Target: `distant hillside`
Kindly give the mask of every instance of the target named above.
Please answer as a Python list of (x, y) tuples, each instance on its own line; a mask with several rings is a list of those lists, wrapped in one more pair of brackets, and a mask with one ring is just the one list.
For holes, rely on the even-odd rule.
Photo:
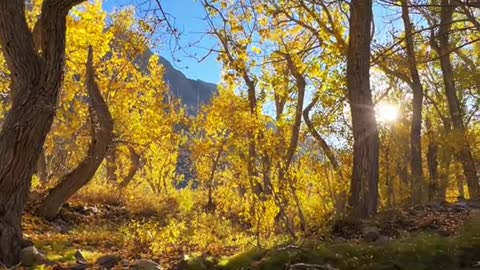
[[(172, 94), (176, 97), (181, 99), (182, 103), (187, 106), (189, 114), (194, 115), (198, 114), (201, 106), (209, 102), (217, 91), (217, 86), (212, 83), (205, 82), (201, 80), (193, 80), (186, 77), (182, 72), (178, 70), (166, 59), (160, 56), (159, 59), (159, 63), (165, 67), (165, 73), (164, 78), (168, 85)], [(140, 57), (139, 62), (141, 68), (147, 70), (148, 60), (154, 54), (151, 51), (147, 51), (144, 55)]]
[(201, 105), (208, 103), (217, 90), (217, 86), (214, 84), (206, 82), (199, 80), (193, 80), (188, 78), (181, 72), (176, 69), (164, 58), (160, 56), (160, 62), (165, 68), (165, 74), (164, 78), (170, 88), (170, 91), (177, 97), (181, 98), (183, 104), (187, 105), (192, 111), (190, 113), (197, 114)]

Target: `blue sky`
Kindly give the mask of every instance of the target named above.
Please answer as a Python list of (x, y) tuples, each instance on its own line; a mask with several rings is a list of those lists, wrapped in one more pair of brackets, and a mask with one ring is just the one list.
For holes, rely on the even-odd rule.
[[(202, 38), (203, 34), (208, 28), (207, 23), (203, 20), (204, 12), (202, 5), (198, 1), (192, 0), (160, 0), (163, 8), (167, 13), (171, 14), (174, 19), (174, 24), (182, 34), (180, 42), (188, 53), (177, 51), (172, 54), (172, 49), (174, 46), (170, 44), (169, 40), (165, 40), (163, 44), (153, 49), (171, 62), (174, 67), (184, 73), (188, 78), (195, 79), (200, 79), (207, 82), (218, 83), (220, 79), (221, 71), (221, 65), (217, 61), (215, 55), (211, 55), (199, 63), (196, 58), (200, 59), (207, 54), (209, 48), (211, 48), (215, 45), (215, 41), (211, 39)], [(108, 12), (117, 7), (123, 7), (130, 4), (145, 2), (145, 0), (104, 0), (104, 7)], [(188, 44), (201, 40), (197, 46), (188, 47)], [(196, 55), (194, 58), (190, 55)]]
[[(198, 0), (159, 0), (164, 10), (174, 18), (173, 22), (182, 35), (180, 42), (188, 53), (180, 51), (172, 52), (173, 46), (165, 35), (164, 43), (155, 48), (151, 48), (156, 52), (170, 61), (172, 65), (183, 73), (189, 78), (194, 79), (200, 79), (207, 82), (218, 83), (220, 79), (221, 71), (221, 64), (216, 61), (216, 55), (212, 54), (201, 62), (197, 61), (207, 54), (209, 48), (214, 47), (216, 41), (211, 38), (205, 37), (204, 34), (208, 27), (207, 23), (202, 19), (204, 16), (204, 10), (201, 4)], [(399, 9), (391, 10), (377, 5), (374, 7), (375, 19), (376, 40), (384, 40), (389, 38), (389, 31), (393, 25), (398, 26), (399, 21), (397, 20), (392, 24), (386, 23), (399, 16)], [(149, 2), (145, 0), (103, 0), (105, 9), (108, 11), (128, 5)], [(196, 42), (199, 44), (191, 47), (187, 45)], [(195, 57), (190, 56), (195, 54)]]

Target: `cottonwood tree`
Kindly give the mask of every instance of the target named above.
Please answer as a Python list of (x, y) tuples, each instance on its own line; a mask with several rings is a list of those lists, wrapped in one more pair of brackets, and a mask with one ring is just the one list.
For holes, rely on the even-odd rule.
[(410, 86), (413, 92), (412, 109), (413, 110), (412, 117), (410, 144), (410, 153), (411, 151), (410, 165), (412, 173), (413, 199), (413, 203), (421, 203), (423, 198), (424, 186), (425, 186), (424, 182), (422, 162), (422, 153), (421, 134), (423, 99), (423, 86), (420, 77), (417, 65), (417, 60), (415, 48), (415, 41), (413, 35), (414, 30), (410, 18), (409, 6), (410, 4), (408, 0), (401, 0), (402, 10), (402, 18), (405, 30), (406, 51), (410, 76)]
[[(421, 1), (391, 1), (385, 0), (381, 2), (391, 6), (397, 6), (401, 9), (405, 32), (395, 36), (391, 44), (375, 57), (375, 63), (387, 74), (400, 80), (402, 84), (406, 84), (412, 89), (413, 95), (410, 162), (412, 178), (412, 196), (413, 202), (421, 202), (419, 195), (425, 199), (425, 189), (421, 192), (420, 187), (425, 188), (426, 181), (419, 181), (422, 168), (421, 152), (422, 148), (418, 141), (420, 137), (421, 117), (420, 111), (426, 111), (423, 116), (429, 118), (429, 129), (422, 141), (428, 142), (426, 158), (430, 177), (430, 199), (437, 199), (444, 200), (448, 186), (448, 174), (457, 170), (449, 170), (451, 159), (451, 153), (456, 153), (457, 159), (468, 168), (464, 174), (467, 179), (475, 179), (473, 138), (469, 135), (473, 130), (468, 126), (476, 110), (476, 105), (472, 106), (469, 100), (475, 100), (476, 96), (472, 90), (477, 88), (478, 82), (476, 63), (475, 44), (478, 44), (478, 20), (472, 16), (473, 7), (462, 1), (431, 2), (431, 5)], [(426, 26), (420, 27), (411, 22), (412, 11), (422, 15)], [(477, 187), (476, 180), (468, 180), (473, 195)], [(452, 118), (456, 118), (457, 126), (464, 125), (459, 129), (453, 125)], [(463, 138), (452, 143), (451, 137)], [(422, 88), (424, 103), (420, 102)], [(443, 41), (443, 52), (439, 51)], [(451, 115), (452, 108), (455, 113), (455, 117)], [(436, 133), (431, 129), (440, 129)], [(383, 59), (377, 63), (378, 58)], [(448, 86), (444, 81), (449, 81)]]
[[(64, 152), (62, 163), (66, 164), (66, 172), (54, 172), (49, 186), (57, 185), (51, 189), (39, 208), (38, 214), (49, 219), (54, 218), (62, 204), (83, 186), (95, 179), (95, 172), (103, 159), (106, 144), (111, 156), (115, 157), (114, 167), (107, 158), (106, 167), (108, 180), (108, 172), (114, 171), (117, 178), (114, 184), (118, 187), (120, 196), (125, 187), (133, 181), (138, 171), (153, 168), (142, 181), (155, 177), (155, 172), (167, 166), (158, 166), (158, 159), (165, 156), (174, 157), (176, 152), (164, 154), (169, 145), (176, 149), (179, 144), (176, 138), (170, 138), (173, 127), (181, 122), (183, 113), (177, 101), (164, 102), (168, 89), (163, 79), (163, 67), (158, 63), (159, 59), (146, 51), (150, 32), (144, 23), (135, 17), (135, 11), (130, 8), (108, 14), (102, 8), (102, 2), (89, 2), (67, 19), (69, 23), (68, 35), (66, 73), (57, 116), (47, 139), (46, 151), (49, 158), (58, 154)], [(94, 67), (89, 63), (89, 71), (86, 83), (80, 80), (86, 72), (85, 60), (88, 56), (85, 47), (86, 40), (95, 48)], [(112, 120), (114, 128), (113, 135), (109, 132)], [(55, 171), (54, 164), (49, 164), (49, 171)], [(95, 81), (91, 78), (95, 68)], [(79, 33), (77, 29), (89, 29)], [(141, 25), (146, 29), (137, 29)], [(57, 143), (66, 140), (65, 144)]]
[(32, 175), (46, 137), (54, 119), (57, 103), (58, 93), (61, 87), (64, 68), (65, 48), (66, 17), (70, 9), (83, 1), (79, 0), (45, 0), (42, 6), (40, 17), (34, 28), (39, 41), (34, 43), (34, 36), (27, 23), (25, 15), (25, 0), (1, 0), (0, 5), (0, 43), (10, 74), (11, 107), (4, 121), (0, 136), (0, 259), (5, 266), (11, 266), (17, 263), (22, 245), (22, 239), (21, 218), (26, 199), (30, 188)]
[(90, 46), (88, 56), (86, 74), (86, 87), (90, 100), (89, 107), (91, 135), (91, 142), (86, 156), (76, 168), (60, 179), (60, 183), (55, 187), (49, 191), (48, 195), (41, 204), (38, 211), (40, 215), (50, 220), (55, 217), (63, 204), (77, 191), (91, 180), (104, 158), (108, 148), (112, 141), (113, 131), (113, 120), (108, 108), (95, 81), (95, 73), (93, 65), (93, 50)]
[[(375, 213), (378, 202), (378, 154), (379, 148), (378, 135), (369, 80), (370, 60), (370, 36), (364, 33), (370, 33), (373, 16), (372, 11), (372, 1), (352, 1), (350, 5), (349, 43), (347, 44), (339, 13), (332, 4), (325, 1), (319, 1), (312, 3), (308, 1), (298, 0), (292, 2), (292, 7), (288, 8), (276, 6), (275, 12), (284, 15), (287, 21), (297, 24), (313, 35), (318, 42), (317, 46), (323, 47), (338, 58), (332, 63), (327, 55), (320, 55), (318, 59), (326, 65), (332, 65), (345, 55), (347, 60), (347, 72), (346, 77), (348, 92), (348, 99), (351, 110), (354, 142), (353, 153), (353, 171), (351, 180), (350, 203), (352, 217), (366, 217)], [(306, 121), (315, 138), (319, 141), (330, 160), (335, 170), (340, 173), (340, 179), (343, 177), (332, 155), (312, 129), (312, 125), (308, 120), (308, 109), (306, 115)], [(313, 73), (309, 75), (324, 82), (327, 88), (331, 86), (325, 83), (326, 79), (318, 74)], [(328, 48), (330, 43), (335, 44), (335, 49)]]
[[(248, 37), (252, 35), (256, 29), (250, 19), (247, 19), (246, 11), (249, 7), (243, 7), (243, 4), (232, 5), (235, 6), (241, 5), (244, 12), (235, 14), (235, 8), (229, 7), (224, 2), (220, 8), (212, 3), (216, 1), (202, 1), (208, 15), (207, 20), (209, 24), (211, 34), (218, 39), (220, 45), (219, 54), (219, 58), (223, 60), (226, 67), (230, 68), (236, 72), (246, 86), (249, 104), (250, 117), (258, 121), (259, 107), (256, 90), (257, 84), (257, 78), (250, 70), (252, 63), (248, 57), (247, 48), (251, 41)], [(251, 187), (258, 196), (268, 187), (263, 187), (258, 181), (258, 170), (255, 164), (255, 159), (259, 156), (256, 138), (260, 134), (257, 134), (253, 127), (249, 132), (248, 141), (249, 139), (247, 171)], [(217, 25), (215, 17), (219, 17), (221, 24)], [(233, 79), (235, 73), (229, 73), (229, 76)], [(237, 19), (243, 17), (243, 22)]]
[(350, 6), (349, 42), (347, 52), (347, 80), (348, 96), (351, 112), (354, 143), (353, 150), (353, 168), (351, 182), (349, 204), (351, 208), (351, 216), (355, 218), (364, 218), (372, 215), (376, 213), (378, 205), (379, 151), (379, 139), (370, 84), (370, 59), (371, 51), (370, 46), (373, 15), (371, 0), (352, 0)]
[[(412, 203), (421, 203), (424, 198), (425, 186), (422, 163), (422, 151), (421, 134), (422, 120), (423, 98), (423, 87), (418, 66), (417, 53), (418, 48), (415, 47), (417, 36), (415, 26), (411, 21), (410, 15), (412, 3), (408, 0), (400, 0), (402, 22), (404, 26), (404, 37), (401, 37), (401, 41), (405, 43), (406, 64), (400, 58), (404, 56), (390, 54), (388, 49), (382, 49), (388, 51), (379, 53), (376, 58), (383, 58), (381, 62), (377, 63), (380, 68), (387, 74), (396, 78), (405, 83), (411, 88), (413, 93), (412, 104), (412, 116), (410, 136), (410, 164), (412, 180)], [(397, 66), (391, 66), (394, 62)], [(387, 4), (394, 5), (392, 2)]]
[(436, 36), (436, 40), (432, 40), (431, 44), (438, 54), (442, 72), (445, 92), (454, 131), (459, 135), (459, 146), (456, 154), (463, 166), (464, 174), (466, 178), (469, 190), (470, 197), (474, 199), (480, 198), (480, 188), (472, 150), (466, 138), (466, 131), (461, 104), (457, 95), (457, 86), (451, 59), (452, 48), (450, 38), (450, 34), (453, 22), (453, 15), (457, 6), (456, 1), (442, 0), (441, 3), (439, 27), (438, 32)]
[[(267, 85), (270, 77), (272, 84), (273, 90), (273, 97), (277, 111), (278, 139), (287, 138), (278, 148), (279, 151), (270, 157), (278, 162), (277, 168), (282, 168), (274, 178), (278, 178), (279, 184), (288, 179), (287, 171), (291, 169), (291, 163), (298, 153), (298, 137), (303, 111), (303, 89), (307, 83), (312, 85), (311, 81), (305, 81), (304, 73), (308, 67), (308, 79), (320, 82), (332, 72), (333, 66), (342, 67), (330, 59), (329, 55), (345, 54), (349, 59), (347, 75), (350, 82), (349, 97), (354, 125), (354, 137), (356, 141), (354, 148), (354, 173), (351, 205), (359, 217), (371, 215), (376, 211), (377, 199), (378, 165), (378, 136), (369, 82), (370, 36), (363, 34), (371, 31), (372, 15), (372, 3), (366, 3), (369, 7), (365, 7), (363, 2), (354, 2), (352, 6), (352, 18), (350, 26), (351, 44), (347, 50), (343, 27), (337, 24), (342, 16), (332, 5), (319, 1), (319, 4), (298, 0), (293, 3), (251, 1), (245, 4), (230, 4), (221, 0), (216, 6), (206, 2), (207, 13), (213, 14), (219, 27), (212, 27), (213, 32), (218, 38), (221, 46), (220, 56), (226, 63), (226, 69), (239, 77), (255, 73), (255, 69), (260, 66), (272, 74), (256, 76), (254, 81)], [(287, 50), (290, 62), (286, 56), (278, 57), (268, 56), (269, 53), (262, 53), (255, 44), (258, 39), (281, 46), (288, 44)], [(267, 92), (261, 89), (255, 91), (259, 86), (244, 80), (249, 98)], [(287, 101), (291, 102), (295, 104), (287, 104), (294, 108), (294, 113), (287, 118), (283, 112)], [(263, 133), (252, 139), (257, 144), (256, 148), (261, 148)], [(285, 119), (292, 119), (292, 130), (283, 129)], [(265, 68), (270, 63), (280, 63), (286, 68)], [(259, 107), (262, 103), (258, 97), (254, 105), (250, 108)], [(285, 207), (286, 203), (278, 203), (280, 209)], [(279, 190), (288, 190), (289, 184), (288, 184)], [(328, 89), (330, 85), (326, 84), (321, 90)], [(356, 208), (369, 208), (360, 212)], [(304, 52), (308, 57), (301, 56)], [(232, 54), (237, 57), (227, 57)], [(316, 63), (322, 63), (319, 68)], [(361, 204), (370, 204), (367, 207)], [(278, 156), (285, 157), (280, 160)]]

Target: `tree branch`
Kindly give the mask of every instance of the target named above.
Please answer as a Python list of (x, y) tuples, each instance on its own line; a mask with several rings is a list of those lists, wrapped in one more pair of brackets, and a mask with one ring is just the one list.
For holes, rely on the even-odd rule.
[[(61, 77), (65, 54), (66, 32), (66, 18), (71, 8), (85, 1), (86, 0), (46, 0), (43, 2), (41, 15), (39, 21), (39, 29), (40, 35), (37, 48), (38, 47), (43, 59), (44, 70), (48, 70), (48, 74), (42, 74), (45, 76), (44, 80), (49, 81), (53, 84), (59, 84), (62, 82), (53, 78)], [(43, 89), (43, 91), (52, 91), (56, 87), (47, 87), (47, 89)]]
[(318, 101), (320, 97), (316, 96), (312, 100), (306, 107), (303, 112), (303, 117), (306, 125), (309, 131), (319, 144), (322, 149), (327, 157), (332, 166), (335, 171), (339, 171), (340, 170), (340, 166), (337, 159), (335, 155), (330, 147), (320, 134), (315, 128), (309, 116), (309, 114), (311, 110), (315, 105)]
[(35, 52), (33, 38), (26, 21), (25, 16), (25, 4), (23, 0), (0, 0), (0, 44), (8, 67), (11, 73), (12, 82), (16, 82), (20, 80), (16, 78), (28, 79), (32, 80), (34, 78), (31, 78), (33, 74), (38, 74), (40, 70), (40, 62)]

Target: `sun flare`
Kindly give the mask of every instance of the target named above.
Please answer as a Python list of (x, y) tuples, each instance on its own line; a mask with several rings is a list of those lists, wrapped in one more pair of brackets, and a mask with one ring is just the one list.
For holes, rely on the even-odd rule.
[(386, 103), (381, 103), (376, 106), (376, 117), (378, 122), (385, 123), (391, 123), (397, 121), (399, 117), (399, 109), (398, 105), (394, 104)]

